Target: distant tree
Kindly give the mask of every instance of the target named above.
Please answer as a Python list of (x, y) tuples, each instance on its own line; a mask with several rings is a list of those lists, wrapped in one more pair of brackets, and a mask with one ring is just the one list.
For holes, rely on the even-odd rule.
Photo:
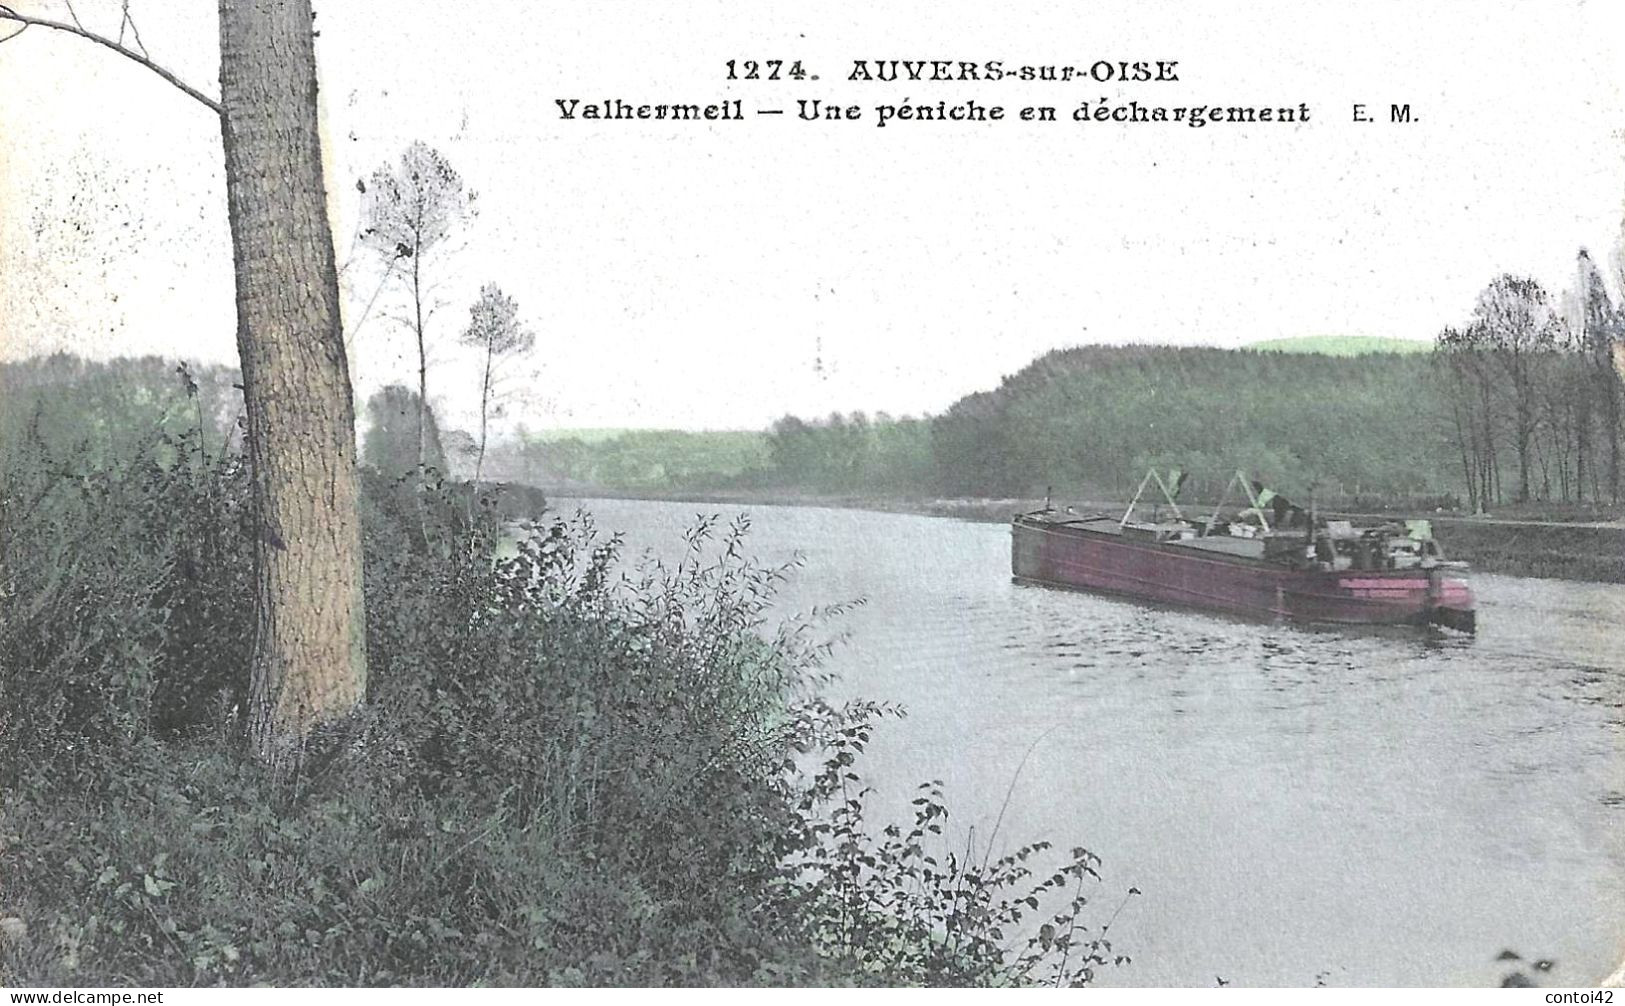
[(518, 424), (506, 446), (508, 480), (535, 485), (541, 473), (542, 446), (522, 420)]
[(1498, 498), (1498, 442), (1501, 436), (1497, 379), (1487, 348), (1487, 327), (1476, 322), (1462, 329), (1446, 328), (1437, 337), (1435, 359), (1443, 379), (1444, 392), (1450, 402), (1466, 479), (1470, 509), (1480, 512)]
[(479, 443), (473, 435), (464, 429), (444, 430), (440, 435), (441, 446), (443, 450), (448, 471), (455, 479), (462, 480), (471, 478), (476, 456), (479, 452)]
[[(946, 492), (991, 495), (1022, 489), (1020, 476), (1011, 471), (1016, 454), (1011, 444), (1013, 422), (1007, 412), (1014, 395), (1006, 386), (997, 391), (974, 393), (958, 400), (947, 411), (931, 419), (930, 442), (939, 489)], [(1052, 465), (1063, 465), (1073, 459), (1065, 455), (1051, 455), (1048, 459)], [(1043, 361), (1036, 361), (1029, 369), (1036, 368)]]
[(859, 410), (844, 418), (838, 413), (832, 413), (828, 425), (835, 437), (834, 442), (836, 478), (843, 487), (850, 488), (858, 483), (873, 446), (873, 428), (868, 416)]
[(931, 488), (933, 479), (931, 435), (929, 423), (906, 417), (895, 419), (882, 413), (873, 418), (872, 446), (865, 460), (864, 485), (872, 489), (917, 491)]
[(1532, 463), (1541, 411), (1540, 369), (1548, 363), (1556, 349), (1559, 324), (1546, 293), (1534, 279), (1501, 275), (1479, 295), (1475, 309), (1475, 335), (1497, 371), (1505, 380), (1505, 399), (1509, 399), (1511, 436), (1518, 463), (1518, 502), (1530, 500)]
[(1580, 431), (1588, 441), (1593, 428), (1599, 432), (1608, 458), (1607, 481), (1610, 500), (1617, 503), (1620, 497), (1621, 479), (1622, 396), (1625, 392), (1616, 362), (1616, 353), (1622, 341), (1622, 316), (1612, 303), (1599, 270), (1586, 251), (1582, 248), (1578, 254), (1579, 347), (1585, 366), (1584, 399), (1586, 421)]
[(415, 340), (418, 360), (418, 392), (419, 412), (417, 460), (420, 471), (429, 464), (426, 326), (434, 309), (425, 305), (428, 292), (427, 263), (476, 212), (476, 194), (464, 187), (463, 180), (443, 155), (422, 142), (414, 141), (403, 153), (397, 164), (380, 166), (363, 185), (363, 227), (360, 239), (384, 262), (385, 282), (395, 282), (408, 298), (410, 315), (404, 319)]
[(534, 346), (535, 336), (520, 324), (516, 300), (507, 295), (494, 283), (487, 283), (481, 290), (478, 298), (470, 309), (470, 320), (460, 339), (463, 344), (473, 348), (479, 353), (482, 365), (480, 393), (480, 420), (474, 476), (476, 486), (481, 479), (488, 440), (488, 425), (494, 409), (501, 410), (496, 391), (501, 369), (518, 357), (530, 352)]
[(1540, 459), (1544, 497), (1571, 501), (1577, 494), (1577, 465), (1581, 456), (1583, 419), (1588, 410), (1584, 404), (1586, 377), (1579, 348), (1579, 331), (1570, 320), (1560, 319), (1554, 353), (1546, 365), (1537, 370), (1540, 392), (1541, 417), (1538, 434), (1541, 444)]
[(793, 478), (799, 475), (803, 477), (816, 467), (816, 435), (811, 426), (796, 416), (787, 415), (773, 422), (767, 434), (770, 460), (773, 467), (782, 478)]
[[(389, 385), (369, 397), (366, 408), (368, 427), (363, 440), (363, 459), (392, 479), (418, 469), (420, 444), (427, 444), (427, 454), (423, 456), (424, 466), (446, 471), (446, 462), (440, 436), (432, 409), (423, 408), (416, 393), (403, 385)], [(424, 433), (418, 433), (420, 422)]]
[(53, 453), (78, 455), (94, 470), (112, 470), (151, 462), (150, 447), (155, 429), (168, 436), (195, 435), (209, 454), (241, 450), (233, 438), (242, 416), (241, 375), (233, 368), (217, 365), (192, 367), (154, 356), (93, 361), (65, 353), (0, 363), (0, 456), (5, 456), (6, 445), (24, 437)]

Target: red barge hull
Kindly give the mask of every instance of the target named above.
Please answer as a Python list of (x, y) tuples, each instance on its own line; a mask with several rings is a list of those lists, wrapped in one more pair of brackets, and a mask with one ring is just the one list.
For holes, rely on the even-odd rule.
[(1360, 570), (1298, 569), (1253, 556), (1253, 542), (1201, 538), (1175, 541), (1134, 540), (1111, 518), (1075, 519), (1030, 514), (1017, 517), (1012, 525), (1012, 573), (1016, 579), (1034, 583), (1105, 592), (1161, 603), (1202, 608), (1250, 618), (1355, 625), (1439, 625), (1468, 633), (1475, 629), (1475, 600), (1467, 583), (1446, 577), (1446, 567)]

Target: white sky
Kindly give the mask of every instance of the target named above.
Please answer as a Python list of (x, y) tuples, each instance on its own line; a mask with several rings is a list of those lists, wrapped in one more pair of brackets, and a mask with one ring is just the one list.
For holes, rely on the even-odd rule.
[[(1501, 270), (1535, 275), (1555, 292), (1569, 283), (1579, 246), (1609, 262), (1625, 208), (1625, 14), (1611, 2), (1269, 3), (566, 3), (318, 0), (318, 48), (331, 150), (329, 182), (340, 262), (348, 258), (358, 202), (354, 182), (416, 138), (440, 147), (480, 194), (481, 214), (444, 270), (431, 391), (448, 427), (469, 423), (475, 377), (452, 341), (481, 282), (500, 282), (538, 333), (539, 376), (526, 380), (530, 426), (757, 427), (788, 411), (936, 411), (1055, 347), (1091, 341), (1230, 345), (1309, 333), (1425, 338), (1466, 316), (1476, 292)], [(206, 110), (143, 69), (79, 40), (37, 29), (0, 47), (0, 355), (67, 349), (98, 356), (154, 352), (209, 362), (234, 359), (231, 270), (218, 127)], [(1184, 104), (1311, 104), (1315, 120), (1304, 127), (902, 124), (875, 129), (872, 105), (904, 98), (1071, 107), (1084, 98)], [(1087, 64), (1097, 59), (1178, 59), (1180, 84), (856, 84), (843, 79), (857, 57)], [(868, 121), (834, 125), (755, 117), (744, 123), (560, 122), (553, 99), (705, 102), (741, 96), (748, 106), (792, 107), (797, 96), (863, 104)], [(134, 0), (142, 37), (157, 59), (216, 94), (215, 5), (207, 0)], [(414, 373), (406, 337), (376, 311), (359, 330), (352, 359), (359, 395)], [(725, 59), (798, 58), (824, 78), (816, 83), (724, 83)], [(1408, 126), (1348, 122), (1352, 102), (1409, 102), (1420, 121)], [(86, 24), (116, 33), (117, 0), (79, 0)], [(377, 273), (359, 260), (349, 271), (363, 303)], [(22, 10), (63, 15), (61, 0), (12, 0)]]

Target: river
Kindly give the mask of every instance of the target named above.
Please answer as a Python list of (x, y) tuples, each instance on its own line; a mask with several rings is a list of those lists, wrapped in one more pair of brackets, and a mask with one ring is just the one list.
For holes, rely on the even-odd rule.
[[(1475, 574), (1480, 632), (1473, 640), (1262, 625), (1010, 582), (1008, 527), (928, 517), (806, 507), (560, 499), (561, 513), (583, 504), (605, 529), (625, 532), (629, 550), (673, 554), (697, 512), (752, 515), (752, 554), (769, 563), (801, 556), (805, 564), (780, 595), (784, 612), (863, 598), (836, 626), (850, 637), (831, 657), (840, 693), (906, 705), (908, 717), (884, 724), (860, 767), (877, 791), (877, 810), (902, 818), (915, 783), (941, 778), (951, 807), (950, 834), (988, 835), (1009, 793), (999, 846), (1036, 839), (1087, 847), (1103, 859), (1093, 922), (1109, 917), (1131, 884), (1144, 893), (1125, 904), (1110, 936), (1133, 963), (1101, 972), (1102, 985), (1197, 985), (1488, 985), (1518, 966), (1544, 985), (1592, 985), (1619, 963), (1625, 935), (1625, 587)], [(1495, 959), (1505, 950), (1555, 963), (1546, 973)]]

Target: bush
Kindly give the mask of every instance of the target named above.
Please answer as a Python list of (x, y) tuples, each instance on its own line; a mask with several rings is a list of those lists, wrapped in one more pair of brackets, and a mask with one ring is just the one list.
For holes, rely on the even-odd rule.
[(240, 458), (200, 459), (194, 437), (157, 435), (146, 452), (124, 468), (87, 468), (35, 441), (26, 465), (9, 452), (0, 487), (0, 711), (0, 786), (13, 787), (29, 767), (49, 766), (59, 780), (119, 758), (121, 746), (146, 734), (181, 734), (222, 722), (243, 695), (252, 625), (251, 553), (245, 535), (249, 488)]
[[(935, 791), (925, 792), (915, 829), (868, 835), (855, 761), (883, 709), (866, 703), (832, 709), (820, 700), (818, 619), (766, 627), (773, 590), (790, 569), (759, 566), (745, 554), (747, 524), (699, 523), (678, 563), (622, 562), (619, 538), (599, 534), (587, 515), (513, 526), (487, 500), (470, 509), (461, 488), (364, 478), (369, 675), (367, 702), (290, 784), (274, 784), (246, 757), (236, 725), (253, 625), (248, 481), (236, 457), (210, 458), (185, 436), (161, 435), (116, 470), (24, 438), (9, 440), (0, 481), (0, 868), (6, 880), (0, 914), (22, 920), (0, 935), (0, 983), (90, 985), (972, 983), (1087, 980), (1110, 953), (1103, 930), (1085, 942), (1075, 924), (1095, 862), (1083, 851), (1034, 882), (1041, 845), (995, 860), (929, 852), (946, 813)], [(1032, 933), (1020, 921), (1052, 895), (1070, 898), (1057, 917)]]

